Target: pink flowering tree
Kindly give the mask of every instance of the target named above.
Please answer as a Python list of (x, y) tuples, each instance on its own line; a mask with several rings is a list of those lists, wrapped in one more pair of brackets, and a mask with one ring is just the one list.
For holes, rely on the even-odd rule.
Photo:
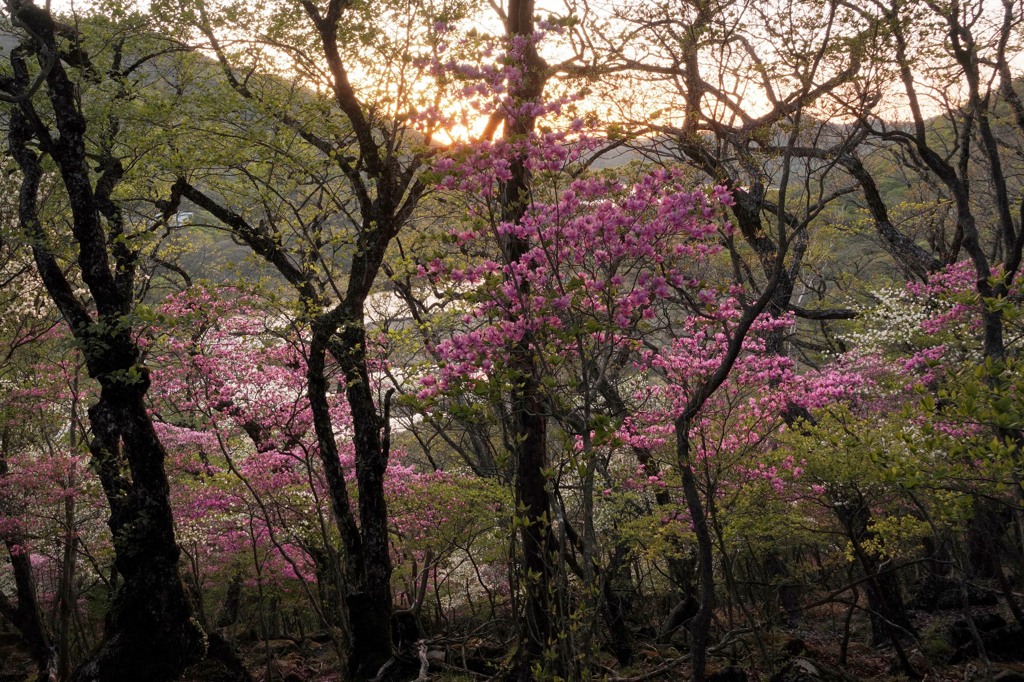
[[(579, 482), (578, 517), (567, 513), (557, 490), (563, 469), (546, 457), (540, 470), (559, 501), (553, 509), (581, 555), (580, 576), (592, 580), (595, 572), (594, 481), (605, 467), (597, 453), (613, 439), (623, 439), (638, 452), (648, 452), (668, 438), (677, 442), (673, 465), (679, 473), (687, 509), (696, 529), (701, 567), (702, 605), (694, 632), (695, 676), (701, 677), (714, 591), (710, 536), (706, 527), (705, 504), (692, 468), (704, 458), (689, 451), (694, 430), (711, 424), (714, 412), (705, 406), (737, 368), (738, 385), (775, 384), (780, 390), (750, 400), (748, 419), (780, 418), (784, 380), (792, 374), (788, 361), (776, 355), (764, 356), (763, 336), (793, 323), (789, 318), (760, 318), (776, 281), (751, 302), (739, 287), (713, 283), (731, 231), (718, 206), (732, 202), (728, 192), (719, 186), (708, 192), (688, 189), (684, 175), (660, 170), (635, 179), (596, 176), (572, 179), (599, 143), (582, 133), (584, 125), (578, 120), (561, 133), (536, 133), (485, 145), (472, 145), (438, 162), (439, 188), (468, 209), (469, 221), (452, 235), (466, 258), (460, 263), (438, 260), (421, 265), (420, 275), (433, 285), (446, 282), (450, 297), (466, 301), (465, 330), (435, 347), (444, 364), (439, 373), (425, 378), (419, 398), (433, 400), (459, 389), (479, 395), (512, 396), (524, 385), (522, 358), (507, 349), (516, 345), (529, 359), (534, 417), (556, 420), (565, 436)], [(530, 198), (514, 221), (499, 210), (503, 189), (514, 175), (510, 158), (519, 160), (534, 178)], [(628, 398), (649, 407), (624, 429), (623, 387), (640, 380), (645, 387)], [(568, 635), (542, 643), (554, 651)], [(562, 108), (558, 102), (544, 112), (555, 116)], [(657, 478), (657, 467), (647, 461), (650, 476)], [(511, 240), (519, 246), (513, 251), (501, 248)], [(502, 258), (476, 257), (488, 253), (502, 253)]]
[[(74, 617), (89, 623), (98, 615), (80, 607), (80, 598), (106, 599), (111, 575), (110, 538), (104, 523), (104, 502), (84, 449), (83, 404), (91, 398), (82, 374), (81, 357), (43, 308), (20, 318), (0, 368), (3, 389), (0, 393), (0, 535), (10, 563), (0, 569), (0, 576), (10, 579), (16, 590), (12, 596), (0, 591), (0, 614), (20, 630), (42, 674), (68, 678), (73, 664), (95, 642), (75, 641), (71, 628)], [(90, 563), (83, 566), (83, 555)]]
[[(212, 291), (197, 287), (166, 300), (158, 311), (164, 322), (150, 349), (157, 370), (155, 388), (159, 431), (169, 444), (176, 484), (174, 488), (178, 523), (186, 537), (185, 548), (193, 569), (191, 578), (199, 592), (203, 576), (228, 578), (246, 559), (260, 557), (253, 568), (259, 579), (273, 585), (296, 580), (307, 596), (320, 625), (340, 627), (340, 600), (345, 584), (332, 527), (327, 493), (305, 394), (303, 350), (285, 328), (275, 328), (269, 320), (280, 319), (280, 313), (235, 290)], [(342, 426), (348, 419), (347, 412), (335, 404), (333, 418)], [(350, 449), (341, 463), (352, 464)]]
[[(168, 445), (176, 515), (195, 593), (218, 599), (225, 594), (207, 587), (256, 587), (262, 608), (269, 608), (267, 594), (299, 601), (312, 612), (314, 625), (326, 628), (334, 637), (340, 657), (346, 654), (343, 598), (350, 588), (340, 539), (332, 521), (328, 486), (306, 392), (307, 337), (293, 328), (276, 306), (233, 288), (211, 289), (195, 287), (167, 299), (158, 309), (159, 324), (147, 344), (154, 370), (154, 400), (159, 432)], [(418, 616), (426, 596), (426, 579), (434, 578), (435, 597), (451, 572), (449, 558), (494, 528), (489, 518), (502, 515), (487, 487), (439, 471), (424, 475), (405, 462), (404, 451), (396, 446), (384, 484), (391, 514), (391, 559), (405, 578), (407, 566), (411, 577), (404, 586), (402, 607)], [(352, 427), (347, 402), (334, 393), (330, 397), (331, 418), (338, 435), (339, 464), (352, 480), (355, 454), (350, 438)], [(237, 617), (237, 596), (226, 601), (215, 622), (230, 625)], [(214, 620), (200, 607), (200, 616)]]
[[(981, 361), (984, 351), (984, 319), (970, 263), (958, 263), (932, 274), (925, 281), (875, 290), (873, 303), (863, 307), (857, 321), (844, 334), (849, 351), (809, 378), (830, 396), (828, 405), (811, 405), (814, 421), (786, 434), (778, 454), (806, 460), (804, 475), (788, 492), (796, 508), (803, 508), (825, 533), (837, 530), (847, 538), (847, 559), (862, 570), (874, 641), (891, 641), (905, 671), (914, 670), (900, 640), (914, 630), (903, 595), (902, 579), (914, 573), (908, 567), (924, 562), (928, 571), (909, 606), (933, 610), (941, 600), (956, 605), (967, 582), (987, 574), (1007, 596), (1007, 583), (994, 537), (1006, 533), (1006, 523), (984, 509), (995, 502), (1014, 504), (1013, 441), (994, 437), (1000, 430), (1020, 423), (1017, 408), (1009, 393), (1018, 390), (1019, 376), (1013, 361), (995, 364)], [(1006, 601), (1014, 613), (1020, 611), (1011, 592)], [(1007, 322), (1017, 317), (1012, 307), (1006, 307)]]

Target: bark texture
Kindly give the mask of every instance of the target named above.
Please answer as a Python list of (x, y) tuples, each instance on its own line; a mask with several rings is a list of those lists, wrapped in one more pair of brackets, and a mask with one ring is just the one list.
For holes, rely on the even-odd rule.
[[(58, 58), (54, 22), (47, 11), (28, 4), (8, 3), (15, 24), (31, 36), (10, 54), (15, 78), (3, 87), (9, 93), (31, 95), (27, 59), (33, 55), (43, 68), (43, 90), (53, 112), (52, 129), (35, 109), (33, 96), (11, 97), (8, 146), (23, 175), (19, 201), (19, 223), (32, 244), (34, 260), (42, 281), (82, 349), (88, 373), (100, 386), (99, 399), (88, 409), (92, 433), (89, 449), (111, 511), (108, 521), (115, 551), (115, 568), (121, 580), (108, 609), (104, 639), (100, 649), (73, 673), (76, 681), (174, 680), (186, 666), (205, 656), (206, 637), (194, 618), (178, 571), (179, 550), (175, 540), (168, 481), (164, 469), (165, 453), (143, 401), (150, 381), (132, 334), (133, 324), (135, 255), (127, 245), (120, 211), (111, 196), (123, 174), (122, 164), (102, 143), (87, 156), (86, 125), (77, 89)], [(76, 295), (51, 244), (66, 237), (53, 233), (41, 222), (38, 200), (43, 154), (54, 159), (71, 212), (71, 238), (81, 279), (87, 288), (94, 308), (86, 306)], [(89, 165), (99, 168), (95, 180)]]

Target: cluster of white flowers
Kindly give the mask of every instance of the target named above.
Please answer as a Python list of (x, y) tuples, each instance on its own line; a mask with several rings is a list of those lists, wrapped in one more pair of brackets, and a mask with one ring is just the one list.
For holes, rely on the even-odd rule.
[(891, 436), (882, 435), (879, 439), (878, 451), (884, 453), (885, 457), (884, 466), (894, 466), (909, 470), (920, 468), (922, 464), (927, 463), (939, 464), (948, 461), (949, 453), (942, 449), (937, 448), (925, 449), (921, 444), (925, 442), (925, 436), (918, 424), (907, 424), (901, 426), (899, 430)]
[(207, 541), (207, 533), (199, 521), (183, 522), (179, 521), (176, 525), (176, 538), (179, 544), (185, 547), (193, 547), (204, 546)]
[(50, 312), (49, 302), (40, 296), (19, 296), (11, 302), (8, 314), (12, 319), (16, 319), (26, 322), (40, 320), (46, 317)]
[(905, 289), (892, 287), (871, 292), (878, 302), (875, 306), (864, 309), (860, 319), (862, 323), (861, 329), (847, 334), (844, 339), (852, 345), (865, 350), (883, 350), (911, 343), (913, 336), (920, 333), (922, 322), (935, 313), (921, 300), (913, 296)]

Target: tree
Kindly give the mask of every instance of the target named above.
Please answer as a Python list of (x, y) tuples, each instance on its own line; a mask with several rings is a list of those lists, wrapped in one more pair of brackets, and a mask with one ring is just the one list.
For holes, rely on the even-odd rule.
[[(1016, 180), (1011, 171), (1016, 152), (1014, 146), (1001, 146), (995, 130), (998, 122), (1004, 121), (1011, 136), (1024, 134), (1024, 113), (1011, 65), (1018, 47), (1011, 39), (1020, 18), (1020, 7), (1010, 1), (1002, 3), (1001, 12), (978, 3), (930, 3), (920, 6), (898, 3), (875, 3), (864, 11), (886, 31), (882, 35), (891, 51), (885, 57), (896, 71), (911, 117), (908, 129), (888, 124), (876, 116), (871, 119), (871, 134), (905, 151), (914, 167), (938, 180), (956, 207), (956, 233), (947, 262), (956, 262), (962, 249), (975, 267), (978, 294), (983, 299), (984, 349), (986, 356), (996, 360), (1005, 356), (1002, 315), (998, 301), (1006, 298), (1019, 270), (1024, 242), (1019, 215), (1014, 217), (1010, 196)], [(950, 91), (942, 109), (943, 120), (927, 121), (923, 101), (929, 89), (942, 88), (961, 83), (963, 89)], [(995, 211), (989, 235), (978, 221), (979, 206), (971, 191), (980, 185), (989, 187)], [(936, 59), (935, 81), (921, 80), (919, 54)], [(919, 21), (933, 21), (939, 33), (912, 34), (910, 26)], [(971, 173), (982, 175), (973, 183)]]
[[(889, 51), (884, 57), (898, 75), (900, 90), (912, 117), (907, 126), (893, 126), (877, 118), (871, 119), (871, 134), (901, 151), (923, 178), (933, 180), (954, 207), (956, 227), (947, 261), (954, 264), (963, 250), (973, 266), (978, 309), (982, 323), (982, 349), (989, 386), (997, 392), (1008, 380), (1006, 361), (1014, 356), (1007, 338), (1008, 300), (1015, 285), (1024, 253), (1024, 204), (1015, 213), (1011, 199), (1020, 184), (1013, 169), (1020, 158), (1019, 145), (1002, 140), (1019, 140), (1024, 131), (1024, 105), (1012, 64), (1020, 47), (1014, 38), (1023, 13), (1018, 3), (1004, 2), (998, 7), (975, 2), (927, 3), (921, 6), (900, 2), (876, 3), (860, 11), (877, 21)], [(978, 523), (974, 544), (989, 548), (976, 554), (974, 571), (996, 577), (1002, 572), (998, 538), (1005, 533), (1005, 524)], [(1021, 462), (1024, 433), (1016, 426), (995, 426), (995, 438), (1014, 442), (1010, 457)], [(977, 518), (999, 519), (987, 501), (977, 500)], [(926, 120), (925, 105), (929, 98), (939, 103), (940, 118)], [(931, 80), (922, 78), (921, 56), (934, 63)], [(922, 21), (931, 22), (936, 32), (915, 33), (911, 27)], [(1024, 489), (1015, 485), (1018, 506), (1024, 496)], [(1018, 526), (1024, 520), (1017, 512)]]
[[(133, 334), (135, 252), (126, 242), (124, 218), (113, 194), (125, 170), (113, 147), (115, 138), (101, 136), (100, 146), (86, 153), (86, 122), (75, 87), (60, 57), (56, 25), (50, 13), (31, 4), (7, 3), (13, 24), (25, 33), (23, 46), (10, 52), (13, 75), (5, 78), (9, 150), (23, 177), (17, 218), (30, 241), (41, 282), (83, 349), (88, 374), (101, 385), (98, 398), (88, 410), (93, 433), (89, 448), (111, 509), (110, 525), (116, 549), (118, 570), (123, 581), (111, 609), (109, 627), (103, 647), (75, 674), (78, 680), (127, 680), (142, 675), (158, 680), (170, 680), (205, 654), (204, 634), (192, 618), (179, 575), (163, 448), (142, 400), (149, 383)], [(53, 247), (54, 236), (45, 223), (38, 196), (46, 159), (54, 162), (70, 207), (78, 270), (96, 311), (76, 295), (74, 286)], [(48, 113), (33, 95), (41, 85), (51, 109)], [(88, 153), (99, 156), (101, 173), (92, 175)], [(29, 55), (37, 57), (40, 71), (30, 78)]]
[[(246, 126), (251, 135), (270, 133), (270, 141), (251, 140), (271, 153), (265, 164), (258, 160), (232, 162), (231, 169), (254, 193), (216, 193), (217, 177), (197, 181), (194, 160), (188, 160), (172, 189), (171, 206), (185, 199), (214, 218), (277, 270), (297, 296), (297, 317), (311, 332), (307, 370), (308, 394), (336, 524), (341, 537), (348, 584), (346, 621), (351, 622), (350, 673), (361, 678), (373, 677), (391, 655), (392, 572), (384, 481), (389, 455), (389, 399), (376, 395), (368, 366), (370, 356), (365, 321), (366, 304), (392, 240), (409, 221), (427, 186), (418, 179), (429, 148), (409, 143), (416, 129), (407, 112), (423, 104), (414, 85), (422, 82), (424, 63), (395, 55), (422, 40), (429, 46), (435, 21), (459, 17), (460, 5), (418, 9), (403, 3), (375, 6), (332, 0), (323, 8), (308, 2), (278, 6), (255, 19), (264, 22), (244, 29), (251, 35), (259, 33), (294, 66), (298, 84), (319, 87), (320, 97), (271, 77), (239, 77), (238, 57), (223, 47), (218, 33), (222, 19), (202, 2), (190, 7), (187, 16), (214, 52), (238, 113), (255, 112), (267, 126), (265, 132)], [(335, 428), (328, 407), (330, 362), (340, 368), (353, 426), (358, 510), (354, 509), (339, 459)], [(354, 82), (354, 71), (380, 69), (379, 87)], [(386, 27), (401, 26), (405, 42), (394, 44)], [(261, 197), (256, 217), (243, 208), (253, 196)], [(220, 129), (228, 136), (232, 120)]]
[[(175, 679), (187, 665), (201, 659), (206, 653), (206, 638), (193, 617), (180, 577), (168, 483), (164, 467), (165, 452), (144, 402), (150, 379), (136, 339), (135, 275), (140, 253), (115, 191), (127, 172), (117, 143), (122, 130), (116, 117), (90, 128), (76, 84), (64, 64), (76, 64), (84, 75), (90, 70), (87, 54), (66, 48), (65, 38), (75, 47), (77, 32), (56, 22), (49, 12), (30, 3), (11, 2), (6, 6), (23, 42), (11, 52), (11, 73), (2, 79), (3, 99), (7, 106), (8, 149), (20, 172), (19, 225), (31, 247), (38, 276), (81, 349), (88, 374), (99, 386), (99, 395), (88, 410), (91, 427), (90, 453), (110, 508), (109, 526), (112, 533), (120, 582), (109, 609), (103, 647), (75, 672), (75, 680)], [(53, 166), (59, 178), (58, 187), (67, 203), (71, 235), (61, 233), (62, 221), (41, 205), (39, 193), (45, 172)], [(127, 63), (121, 41), (110, 62), (108, 84), (114, 99), (126, 100), (125, 78), (149, 57)], [(73, 246), (69, 254), (57, 247), (66, 240)], [(39, 63), (35, 70), (28, 64), (31, 56)]]
[[(774, 291), (773, 282), (755, 302), (743, 301), (736, 285), (730, 297), (709, 287), (697, 276), (721, 250), (716, 243), (732, 229), (715, 224), (712, 200), (700, 192), (685, 192), (679, 176), (667, 172), (651, 173), (630, 184), (600, 178), (573, 180), (559, 193), (559, 184), (591, 147), (555, 134), (526, 136), (479, 149), (473, 147), (445, 164), (451, 174), (440, 185), (468, 194), (471, 223), (456, 234), (463, 246), (494, 236), (499, 240), (516, 239), (522, 252), (510, 260), (507, 253), (459, 269), (437, 263), (422, 271), (432, 282), (443, 276), (470, 290), (477, 307), (467, 317), (467, 323), (482, 325), (438, 346), (445, 364), (439, 379), (425, 379), (427, 396), (450, 392), (454, 382), (471, 384), (474, 394), (489, 383), (504, 386), (513, 411), (517, 389), (534, 385), (531, 419), (559, 421), (581, 450), (582, 534), (573, 529), (563, 507), (548, 502), (561, 494), (547, 448), (539, 463), (544, 509), (539, 517), (531, 517), (528, 504), (520, 503), (521, 524), (538, 527), (536, 539), (523, 535), (524, 553), (530, 540), (538, 544), (535, 570), (524, 560), (539, 593), (533, 597), (548, 620), (557, 612), (559, 581), (551, 557), (569, 552), (554, 535), (549, 518), (557, 517), (572, 545), (583, 552), (580, 579), (594, 581), (596, 564), (592, 501), (595, 446), (618, 428), (608, 424), (608, 400), (599, 386), (628, 364), (648, 369), (651, 381), (681, 387), (655, 428), (673, 424), (677, 444), (675, 462), (698, 543), (701, 604), (692, 627), (695, 675), (702, 676), (714, 596), (712, 541), (690, 451), (691, 432), (708, 401), (725, 382), (743, 353), (753, 352), (748, 336)], [(531, 187), (530, 199), (513, 222), (495, 208), (502, 206), (501, 190), (518, 157), (527, 169), (545, 176)], [(536, 628), (526, 634), (526, 654), (535, 672), (549, 665), (570, 666), (571, 656), (556, 658), (560, 642), (572, 634), (549, 632), (546, 640)], [(707, 356), (678, 358), (675, 349), (696, 339), (704, 317), (709, 328)], [(518, 344), (531, 359), (531, 382), (524, 383), (523, 369), (507, 348)], [(757, 326), (758, 334), (792, 324), (786, 319)], [(527, 439), (513, 420), (511, 448)], [(731, 204), (727, 189), (718, 186), (713, 196)], [(685, 381), (668, 370), (674, 361), (687, 375)], [(526, 610), (530, 608), (531, 584), (525, 584)], [(614, 419), (623, 419), (622, 410), (613, 410)], [(539, 200), (550, 191), (550, 203)]]

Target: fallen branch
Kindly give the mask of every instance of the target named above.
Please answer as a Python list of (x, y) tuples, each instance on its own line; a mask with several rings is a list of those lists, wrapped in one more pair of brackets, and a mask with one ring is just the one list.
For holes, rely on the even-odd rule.
[(428, 680), (429, 661), (427, 655), (427, 648), (425, 640), (421, 639), (417, 643), (417, 650), (420, 663), (420, 668), (418, 677), (413, 682), (427, 682)]
[(609, 682), (641, 682), (658, 676), (671, 670), (680, 664), (687, 661), (691, 658), (691, 654), (685, 654), (641, 675), (630, 677), (613, 677), (609, 678)]

